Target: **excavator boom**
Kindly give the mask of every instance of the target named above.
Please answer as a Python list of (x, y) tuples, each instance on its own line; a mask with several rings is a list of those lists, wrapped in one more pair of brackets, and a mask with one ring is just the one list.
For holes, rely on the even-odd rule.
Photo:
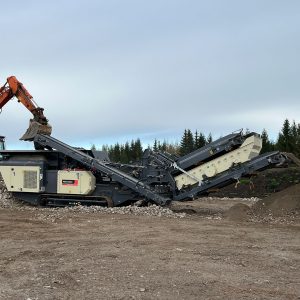
[(7, 82), (0, 89), (0, 110), (14, 97), (18, 98), (18, 102), (20, 102), (32, 113), (33, 117), (30, 121), (29, 127), (26, 132), (20, 139), (23, 140), (32, 141), (38, 133), (42, 134), (51, 135), (52, 129), (43, 113), (44, 109), (38, 106), (34, 101), (31, 95), (23, 85), (22, 83), (17, 80), (15, 76), (11, 76), (7, 78)]

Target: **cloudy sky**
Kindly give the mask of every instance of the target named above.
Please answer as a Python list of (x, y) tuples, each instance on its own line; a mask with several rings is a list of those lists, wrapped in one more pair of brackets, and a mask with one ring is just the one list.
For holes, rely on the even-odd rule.
[[(1, 31), (0, 85), (4, 84), (8, 75), (15, 75), (26, 87), (40, 106), (45, 108), (45, 113), (53, 127), (53, 136), (70, 144), (89, 147), (94, 143), (98, 146), (140, 137), (146, 144), (156, 139), (179, 140), (184, 128), (197, 129), (207, 134), (211, 132), (216, 137), (244, 128), (259, 132), (265, 127), (275, 139), (285, 117), (300, 123), (300, 1), (254, 0), (214, 0), (210, 1), (194, 0), (153, 0), (149, 1), (133, 0), (97, 0), (16, 1), (1, 1), (0, 19)], [(6, 135), (9, 148), (31, 148), (30, 143), (17, 141), (27, 127), (30, 114), (15, 100), (5, 106), (0, 117), (0, 134)]]

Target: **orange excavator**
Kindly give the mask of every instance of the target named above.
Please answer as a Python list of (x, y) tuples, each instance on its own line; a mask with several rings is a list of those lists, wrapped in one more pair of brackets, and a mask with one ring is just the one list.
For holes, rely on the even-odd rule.
[(25, 133), (20, 139), (21, 140), (32, 141), (37, 133), (41, 133), (42, 134), (51, 135), (52, 129), (47, 119), (44, 115), (44, 109), (38, 106), (31, 95), (26, 89), (21, 82), (18, 81), (15, 76), (11, 76), (7, 78), (7, 82), (0, 88), (0, 110), (14, 97), (18, 98), (18, 102), (20, 102), (32, 113), (33, 117), (30, 121), (29, 127)]

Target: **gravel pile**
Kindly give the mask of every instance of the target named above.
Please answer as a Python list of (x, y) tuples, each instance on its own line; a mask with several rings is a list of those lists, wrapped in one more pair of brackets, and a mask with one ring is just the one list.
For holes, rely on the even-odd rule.
[[(223, 213), (224, 217), (232, 221), (241, 222), (267, 223), (270, 224), (291, 224), (300, 223), (300, 184), (296, 184), (281, 191), (273, 194), (265, 198), (261, 199), (255, 197), (251, 198), (236, 198), (240, 202), (232, 206)], [(236, 200), (233, 198), (219, 198), (219, 201), (226, 200)]]
[(0, 174), (0, 208), (4, 208), (22, 210), (30, 210), (37, 211), (37, 219), (45, 219), (49, 220), (62, 219), (66, 213), (72, 213), (76, 214), (81, 213), (93, 213), (131, 215), (152, 216), (174, 218), (183, 218), (187, 215), (184, 213), (178, 213), (174, 212), (168, 208), (153, 205), (145, 207), (130, 206), (120, 207), (115, 207), (111, 208), (98, 206), (77, 206), (61, 208), (44, 208), (32, 206), (28, 204), (18, 200), (13, 197), (11, 193), (7, 191), (2, 178)]
[(255, 212), (251, 211), (248, 216), (248, 221), (251, 222), (257, 223), (276, 224), (286, 224), (290, 225), (293, 224), (300, 223), (300, 211), (288, 212), (280, 216), (274, 215), (271, 211), (267, 212), (264, 214), (256, 214)]
[(251, 222), (255, 223), (276, 224), (294, 224), (300, 222), (300, 212), (298, 211), (287, 212), (283, 213), (279, 216), (274, 214), (271, 210), (265, 210), (263, 214), (259, 213), (249, 206), (241, 203), (240, 203), (233, 206), (228, 210), (224, 213), (224, 217), (229, 220), (237, 222)]
[(0, 174), (0, 208), (15, 208), (22, 207), (24, 204), (22, 202), (15, 199), (10, 192), (8, 192), (5, 186), (2, 178)]
[(249, 204), (250, 205), (254, 203), (255, 203), (261, 199), (257, 197), (247, 197), (249, 198), (242, 197), (244, 198), (238, 197), (204, 197), (206, 198), (201, 198), (201, 201), (205, 200), (208, 201), (218, 199), (220, 201), (229, 201), (227, 200), (235, 201), (244, 202)]
[[(261, 200), (258, 198), (217, 198), (213, 197), (201, 198), (201, 201), (179, 202), (175, 202), (171, 205), (171, 209), (154, 205), (143, 207), (134, 206), (116, 207), (111, 208), (98, 206), (77, 206), (61, 208), (43, 208), (30, 205), (14, 198), (7, 190), (1, 177), (0, 178), (0, 208), (35, 211), (36, 218), (40, 220), (47, 220), (53, 222), (68, 217), (86, 213), (129, 215), (154, 217), (183, 218), (189, 215), (195, 214), (210, 219), (222, 219), (223, 217), (235, 221), (244, 221), (261, 223), (282, 224), (291, 224), (300, 222), (300, 186), (299, 184)], [(240, 204), (232, 205), (236, 201)]]
[(116, 207), (111, 208), (99, 206), (78, 206), (59, 208), (43, 208), (29, 205), (12, 197), (12, 195), (5, 189), (0, 188), (0, 208), (4, 208), (20, 210), (27, 210), (36, 211), (37, 213), (36, 217), (39, 219), (52, 220), (59, 219), (63, 219), (65, 215), (71, 213), (75, 214), (86, 213), (113, 214), (125, 215), (165, 217), (172, 218), (182, 218), (186, 217), (186, 213), (177, 213), (172, 211), (171, 209), (154, 205), (143, 207), (132, 206)]
[[(128, 215), (157, 217), (178, 218), (182, 218), (186, 217), (186, 213), (178, 213), (174, 212), (168, 208), (166, 208), (154, 205), (143, 207), (132, 206), (116, 207), (111, 208), (98, 206), (82, 206), (78, 206), (59, 208), (39, 208), (37, 213), (36, 218), (40, 220), (46, 220), (54, 222), (61, 219), (65, 218), (66, 216), (82, 214), (107, 214)], [(28, 207), (25, 209), (36, 210), (38, 209), (35, 207)]]
[(272, 223), (280, 223), (291, 224), (299, 221), (300, 213), (300, 184), (296, 184), (286, 189), (271, 195), (270, 196), (256, 202), (251, 208), (250, 220), (255, 222)]

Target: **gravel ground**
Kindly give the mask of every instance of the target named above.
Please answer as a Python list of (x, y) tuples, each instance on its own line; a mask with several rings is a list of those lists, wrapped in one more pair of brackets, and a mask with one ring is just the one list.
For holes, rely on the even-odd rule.
[(64, 209), (47, 211), (36, 209), (21, 209), (1, 208), (0, 213), (0, 299), (130, 299), (295, 299), (300, 297), (300, 283), (299, 279), (300, 265), (300, 225), (250, 223), (233, 221), (224, 218), (208, 218), (212, 216), (189, 215), (183, 218), (175, 218), (127, 214), (112, 214)]
[(235, 207), (236, 203), (246, 205), (250, 208), (261, 199), (254, 197), (249, 198), (207, 197), (201, 198), (197, 201), (175, 202), (169, 207), (162, 207), (154, 205), (143, 207), (134, 206), (116, 207), (111, 208), (98, 206), (77, 206), (61, 208), (45, 208), (33, 206), (13, 198), (12, 196), (0, 182), (0, 208), (34, 211), (38, 220), (50, 220), (54, 222), (65, 218), (66, 214), (70, 213), (74, 215), (86, 213), (91, 214), (118, 214), (122, 215), (126, 214), (130, 215), (175, 218), (187, 218), (196, 214), (199, 217), (213, 220), (217, 220), (225, 218), (235, 221), (244, 221), (258, 223), (287, 224), (292, 224), (300, 222), (300, 214), (299, 210), (287, 213), (280, 216), (274, 216), (273, 212), (267, 210), (262, 214), (250, 209), (245, 212), (243, 209), (238, 209), (229, 215), (230, 209)]
[(109, 208), (97, 207), (44, 208), (31, 206), (16, 200), (3, 188), (0, 189), (0, 299), (22, 299), (26, 300), (53, 299), (225, 299), (300, 299), (300, 218), (296, 211), (276, 216), (267, 210), (263, 213), (255, 213), (254, 207), (260, 203), (258, 198), (203, 198), (193, 201), (172, 204), (171, 208), (163, 208), (158, 206)]

